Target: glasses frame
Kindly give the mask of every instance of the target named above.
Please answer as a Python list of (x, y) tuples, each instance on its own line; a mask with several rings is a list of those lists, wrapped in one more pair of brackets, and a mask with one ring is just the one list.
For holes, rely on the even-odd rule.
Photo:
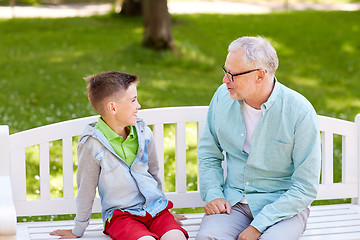
[(250, 73), (256, 71), (261, 70), (265, 70), (266, 74), (267, 72), (267, 70), (265, 69), (259, 68), (251, 70), (250, 70), (243, 72), (235, 74), (233, 74), (229, 72), (228, 71), (225, 67), (225, 65), (223, 65), (222, 68), (224, 73), (228, 78), (231, 82), (234, 82), (234, 77), (237, 76), (238, 76)]

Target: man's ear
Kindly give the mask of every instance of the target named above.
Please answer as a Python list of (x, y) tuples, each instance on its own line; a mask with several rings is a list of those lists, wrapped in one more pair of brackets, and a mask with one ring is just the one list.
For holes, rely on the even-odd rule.
[(266, 79), (266, 75), (267, 71), (265, 69), (262, 69), (258, 70), (258, 72), (256, 82), (260, 84), (261, 83)]

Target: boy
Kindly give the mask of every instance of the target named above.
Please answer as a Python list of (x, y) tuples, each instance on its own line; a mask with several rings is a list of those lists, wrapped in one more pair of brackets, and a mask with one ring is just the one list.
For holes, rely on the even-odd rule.
[(102, 208), (102, 217), (105, 224), (104, 233), (117, 240), (155, 239), (168, 240), (184, 240), (188, 238), (187, 232), (179, 226), (168, 209), (172, 208), (172, 203), (166, 199), (162, 190), (162, 185), (158, 175), (158, 162), (152, 133), (142, 120), (137, 118), (137, 113), (140, 108), (137, 98), (137, 88), (138, 78), (134, 75), (118, 72), (106, 72), (86, 78), (87, 84), (89, 101), (93, 107), (101, 116), (98, 122), (89, 125), (84, 134), (79, 138), (78, 153), (79, 164), (77, 174), (78, 193), (76, 203), (77, 210), (74, 230), (56, 230), (50, 235), (58, 235), (62, 238), (74, 238), (81, 237), (89, 223), (93, 203), (97, 186), (100, 195)]

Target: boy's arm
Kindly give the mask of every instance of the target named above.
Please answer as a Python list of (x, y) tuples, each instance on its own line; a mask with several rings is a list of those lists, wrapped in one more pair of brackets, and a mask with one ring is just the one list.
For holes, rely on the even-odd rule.
[(77, 178), (78, 192), (76, 200), (76, 216), (74, 220), (75, 225), (73, 230), (69, 229), (59, 229), (54, 231), (49, 234), (54, 235), (61, 236), (60, 239), (64, 239), (79, 238), (84, 234), (85, 230), (89, 224), (91, 213), (92, 208), (95, 196), (98, 179), (100, 171), (100, 167), (96, 161), (93, 158), (89, 149), (85, 145), (85, 143), (79, 143), (78, 148), (78, 161)]
[(91, 154), (91, 152), (88, 148), (86, 142), (82, 143), (80, 142), (78, 146), (78, 161), (77, 178), (78, 192), (76, 200), (76, 210), (75, 225), (72, 233), (77, 236), (82, 236), (89, 223), (91, 217), (91, 213), (94, 200), (96, 193), (96, 189), (98, 182), (100, 171), (100, 167)]

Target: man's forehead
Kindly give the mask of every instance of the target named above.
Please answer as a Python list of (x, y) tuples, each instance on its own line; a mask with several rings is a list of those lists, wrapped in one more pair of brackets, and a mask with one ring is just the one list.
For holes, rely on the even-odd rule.
[(244, 52), (245, 51), (241, 51), (237, 50), (235, 51), (230, 51), (227, 56), (225, 63), (225, 67), (229, 69), (230, 70), (232, 70), (232, 68), (237, 68), (244, 64), (243, 60)]

